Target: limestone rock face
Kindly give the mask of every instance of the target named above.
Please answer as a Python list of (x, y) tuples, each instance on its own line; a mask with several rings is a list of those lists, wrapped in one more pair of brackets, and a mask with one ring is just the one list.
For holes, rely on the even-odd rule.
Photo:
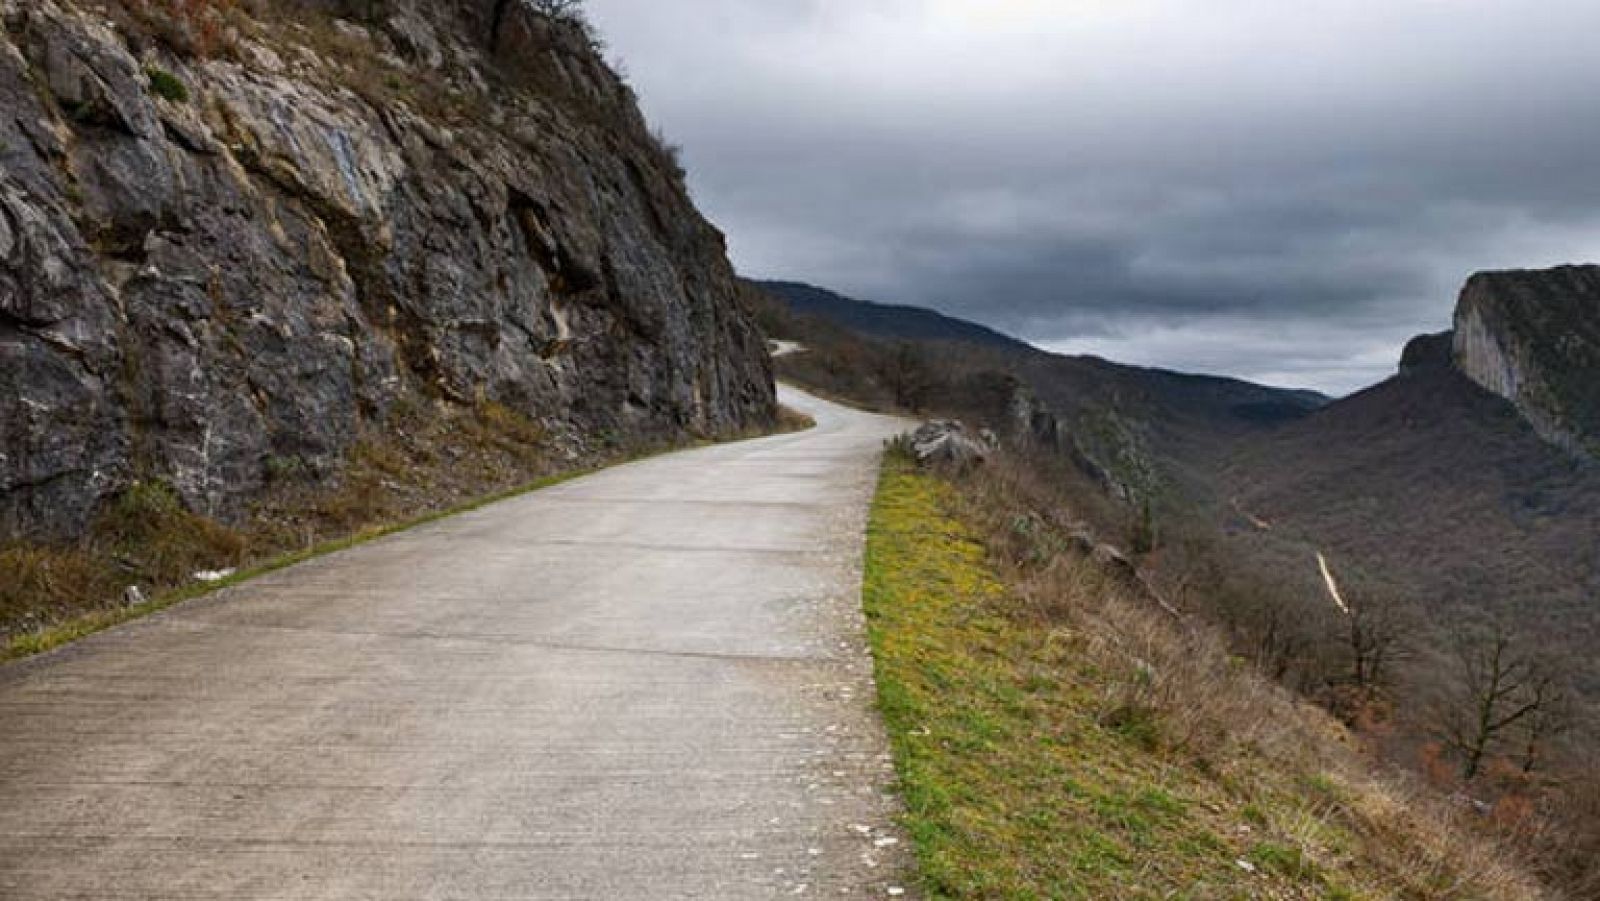
[(375, 19), (345, 20), (338, 0), (280, 0), (257, 20), (230, 21), (227, 54), (177, 54), (133, 17), (116, 19), (66, 0), (0, 0), (0, 424), (0, 537), (74, 535), (109, 494), (140, 477), (168, 480), (194, 509), (226, 519), (241, 513), (275, 461), (291, 460), (312, 479), (335, 475), (352, 444), (403, 402), (503, 404), (578, 444), (588, 436), (652, 439), (716, 433), (770, 422), (776, 409), (765, 344), (738, 304), (723, 237), (695, 211), (671, 153), (652, 137), (627, 88), (603, 63), (581, 26), (539, 15), (519, 0), (390, 0)]
[(1472, 277), (1464, 289), (1456, 312), (1453, 344), (1454, 362), (1461, 372), (1487, 390), (1512, 402), (1540, 435), (1548, 441), (1575, 452), (1600, 455), (1600, 267), (1584, 266), (1548, 270), (1481, 273)]

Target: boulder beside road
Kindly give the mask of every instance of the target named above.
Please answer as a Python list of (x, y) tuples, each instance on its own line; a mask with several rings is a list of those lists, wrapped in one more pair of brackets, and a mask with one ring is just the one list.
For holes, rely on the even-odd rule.
[(922, 425), (910, 436), (910, 446), (919, 465), (928, 466), (938, 465), (964, 469), (983, 464), (999, 443), (992, 433), (985, 430), (974, 436), (961, 422), (950, 420), (935, 420)]

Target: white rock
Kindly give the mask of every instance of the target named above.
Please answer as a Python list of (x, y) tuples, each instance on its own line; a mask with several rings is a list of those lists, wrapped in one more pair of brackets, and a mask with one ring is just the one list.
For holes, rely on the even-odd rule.
[(939, 464), (962, 468), (967, 468), (984, 462), (992, 449), (979, 440), (972, 437), (961, 422), (948, 420), (936, 420), (924, 424), (911, 435), (910, 441), (913, 452), (920, 464), (927, 465)]

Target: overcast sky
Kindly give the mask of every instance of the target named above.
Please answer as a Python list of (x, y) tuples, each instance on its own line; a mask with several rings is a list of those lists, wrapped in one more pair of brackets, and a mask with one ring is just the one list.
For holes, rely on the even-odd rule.
[(1446, 328), (1459, 285), (1474, 269), (1541, 266), (1600, 258), (1600, 10), (1595, 0), (1295, 0), (590, 0), (591, 15), (641, 95), (647, 116), (683, 148), (699, 206), (728, 234), (735, 263), (746, 275), (804, 280), (867, 299), (923, 305), (990, 324), (1050, 349), (1342, 393), (1387, 377), (1410, 335)]

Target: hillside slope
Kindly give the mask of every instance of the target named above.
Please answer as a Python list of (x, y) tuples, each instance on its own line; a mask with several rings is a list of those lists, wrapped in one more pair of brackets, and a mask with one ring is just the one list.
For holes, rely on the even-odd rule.
[(722, 236), (694, 211), (672, 155), (649, 132), (628, 89), (603, 62), (584, 24), (507, 0), (275, 1), (242, 5), (216, 0), (0, 0), (0, 317), (0, 536), (76, 537), (109, 501), (142, 480), (167, 484), (190, 510), (235, 522), (271, 481), (336, 482), (352, 450), (369, 437), (395, 434), (397, 415), (428, 421), (487, 407), (521, 419), (570, 462), (587, 458), (602, 444), (708, 435), (771, 422), (775, 399), (761, 339), (738, 305)]
[(897, 401), (970, 418), (1072, 457), (1123, 499), (1185, 505), (1213, 494), (1213, 475), (1237, 441), (1300, 418), (1328, 402), (1321, 394), (1256, 385), (1235, 379), (1128, 366), (1093, 357), (1050, 354), (978, 325), (913, 307), (890, 307), (858, 301), (808, 286), (750, 282), (749, 286), (784, 307), (781, 312), (768, 309), (762, 320), (768, 331), (803, 340), (813, 353), (784, 360), (779, 366), (788, 376), (832, 390), (855, 393), (863, 402)]
[[(1272, 524), (1274, 537), (1322, 549), (1417, 603), (1440, 633), (1500, 616), (1550, 645), (1577, 650), (1595, 647), (1600, 629), (1600, 469), (1545, 443), (1509, 403), (1488, 393), (1450, 366), (1421, 367), (1331, 406), (1239, 452), (1223, 481), (1252, 515)], [(1591, 691), (1600, 691), (1600, 671), (1589, 662), (1578, 673)]]
[(1481, 273), (1470, 278), (1460, 296), (1453, 332), (1418, 337), (1407, 347), (1397, 376), (1271, 435), (1240, 443), (1222, 477), (1224, 488), (1250, 515), (1273, 525), (1258, 543), (1314, 548), (1332, 554), (1349, 570), (1370, 579), (1372, 587), (1415, 606), (1437, 638), (1495, 622), (1534, 643), (1586, 690), (1591, 701), (1600, 700), (1600, 671), (1590, 653), (1600, 635), (1600, 467), (1586, 451), (1599, 406), (1592, 395), (1600, 381), (1600, 344), (1592, 313), (1600, 310), (1600, 267), (1562, 267), (1554, 270)]

